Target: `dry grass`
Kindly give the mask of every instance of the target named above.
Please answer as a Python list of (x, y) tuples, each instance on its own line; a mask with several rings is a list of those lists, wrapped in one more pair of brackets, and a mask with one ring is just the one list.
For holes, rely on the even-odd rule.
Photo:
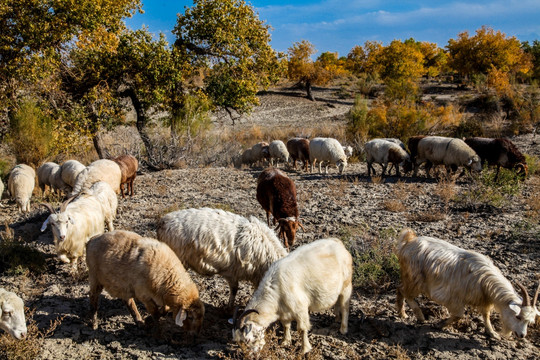
[(44, 339), (53, 335), (55, 330), (62, 322), (63, 318), (58, 318), (53, 321), (51, 321), (48, 328), (40, 330), (33, 318), (35, 309), (31, 310), (25, 307), (25, 314), (27, 321), (27, 337), (23, 340), (17, 340), (7, 334), (0, 335), (0, 359), (15, 360), (20, 360), (33, 359), (37, 358), (41, 351)]
[(374, 184), (380, 184), (384, 183), (384, 178), (381, 176), (371, 176), (371, 183)]
[(440, 199), (443, 203), (444, 207), (443, 212), (448, 213), (450, 201), (455, 198), (457, 192), (454, 178), (450, 179), (444, 179), (438, 182), (435, 187), (434, 192)]

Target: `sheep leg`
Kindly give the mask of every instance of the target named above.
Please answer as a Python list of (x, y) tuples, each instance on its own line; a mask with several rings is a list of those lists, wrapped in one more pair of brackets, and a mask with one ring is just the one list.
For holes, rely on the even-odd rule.
[(342, 334), (346, 334), (348, 331), (348, 322), (349, 312), (350, 298), (352, 291), (352, 284), (349, 284), (340, 295), (336, 304), (336, 308), (340, 308), (337, 310), (335, 310), (336, 318), (341, 321), (340, 332)]
[(382, 171), (381, 176), (382, 177), (386, 176), (385, 175), (386, 170), (387, 166), (388, 163), (385, 163), (381, 164)]
[(419, 323), (420, 322), (424, 322), (425, 320), (425, 318), (421, 309), (418, 304), (414, 298), (407, 298), (405, 299), (407, 303), (412, 310), (416, 317)]
[(89, 316), (92, 328), (96, 330), (98, 326), (98, 320), (97, 313), (98, 309), (99, 297), (103, 289), (102, 285), (97, 283), (90, 278), (90, 316)]
[(443, 320), (436, 325), (437, 328), (442, 329), (450, 325), (459, 320), (462, 316), (461, 316), (453, 314), (448, 318)]
[(396, 172), (396, 176), (399, 177), (400, 177), (399, 164), (400, 163), (393, 163), (394, 168), (395, 166)]
[[(372, 166), (371, 165), (372, 163), (371, 162), (367, 162), (367, 169), (368, 171), (367, 176), (370, 177), (371, 175)], [(373, 172), (375, 172), (374, 170), (373, 168)]]
[(400, 317), (405, 319), (409, 317), (408, 316), (405, 311), (404, 301), (404, 297), (398, 286), (396, 293), (397, 291), (396, 301), (396, 305), (397, 311)]
[(486, 330), (487, 335), (495, 339), (500, 339), (500, 335), (496, 333), (493, 328), (490, 319), (491, 310), (490, 308), (486, 308), (481, 311), (483, 318)]
[(282, 322), (281, 322), (284, 329), (284, 337), (282, 343), (283, 346), (287, 346), (291, 344), (291, 321), (286, 321), (282, 320)]
[(145, 321), (146, 326), (152, 326), (154, 323), (157, 324), (161, 315), (161, 313), (160, 309), (156, 303), (151, 298), (149, 299), (146, 298), (141, 300), (148, 312), (151, 316), (146, 318)]
[(140, 314), (138, 311), (137, 307), (133, 298), (131, 298), (127, 300), (124, 300), (124, 302), (137, 325), (137, 326), (141, 328), (144, 327), (144, 323)]
[(305, 311), (300, 311), (297, 315), (297, 326), (298, 330), (302, 332), (302, 353), (305, 354), (310, 351), (312, 347), (309, 342), (308, 336), (308, 332), (311, 326), (310, 324), (309, 315), (307, 307), (303, 310)]
[(496, 175), (495, 176), (494, 181), (496, 182), (498, 179), (500, 169), (500, 165), (497, 165)]
[(121, 183), (120, 186), (120, 192), (122, 196), (122, 198), (125, 198), (123, 183)]
[(227, 279), (230, 289), (230, 295), (228, 304), (228, 308), (231, 309), (233, 308), (235, 300), (236, 294), (237, 296), (238, 288), (239, 288), (238, 281), (231, 279)]

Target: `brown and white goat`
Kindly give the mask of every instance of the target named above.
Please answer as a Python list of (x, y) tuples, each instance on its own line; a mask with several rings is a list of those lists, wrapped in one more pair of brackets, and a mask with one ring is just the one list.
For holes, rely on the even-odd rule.
[(295, 184), (286, 174), (279, 170), (274, 168), (267, 168), (259, 175), (257, 189), (256, 198), (266, 212), (268, 225), (270, 225), (270, 212), (273, 216), (273, 224), (278, 223), (279, 237), (284, 240), (284, 244), (287, 249), (294, 244), (296, 232), (300, 226), (303, 230), (304, 229), (299, 220), (299, 212), (297, 204)]
[(490, 314), (493, 308), (500, 314), (503, 328), (503, 335), (508, 336), (512, 332), (518, 338), (525, 338), (528, 325), (534, 323), (536, 316), (540, 316), (535, 304), (538, 298), (540, 286), (537, 290), (532, 304), (526, 289), (519, 283), (522, 299), (517, 294), (511, 284), (489, 258), (476, 252), (463, 249), (439, 239), (422, 236), (418, 237), (412, 229), (405, 229), (401, 233), (397, 242), (397, 254), (399, 259), (401, 275), (401, 283), (397, 289), (397, 311), (401, 317), (406, 318), (403, 300), (407, 302), (420, 322), (426, 320), (415, 298), (421, 294), (446, 307), (450, 313), (450, 317), (439, 324), (441, 328), (449, 325), (461, 318), (464, 314), (466, 305), (479, 309), (483, 317), (487, 334), (495, 338), (500, 338), (493, 328), (490, 321)]
[(496, 181), (498, 179), (499, 171), (501, 166), (508, 169), (517, 169), (517, 173), (524, 175), (523, 179), (527, 176), (528, 170), (525, 157), (519, 150), (510, 140), (502, 138), (491, 138), (474, 137), (465, 139), (465, 143), (471, 147), (478, 155), (483, 163), (487, 162), (491, 166), (496, 166), (497, 168), (495, 179)]
[(123, 198), (125, 197), (123, 186), (125, 183), (127, 188), (127, 195), (133, 196), (134, 192), (133, 187), (133, 183), (136, 177), (138, 168), (138, 161), (135, 157), (131, 155), (125, 154), (126, 155), (121, 155), (112, 160), (120, 166), (121, 174), (120, 191)]
[(296, 169), (296, 161), (302, 161), (306, 172), (308, 171), (308, 165), (310, 165), (309, 140), (304, 138), (292, 138), (287, 141), (286, 146), (292, 160), (294, 169)]

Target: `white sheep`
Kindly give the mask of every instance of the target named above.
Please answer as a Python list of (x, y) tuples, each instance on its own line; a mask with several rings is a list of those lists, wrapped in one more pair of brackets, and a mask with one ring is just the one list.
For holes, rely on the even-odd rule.
[(0, 328), (7, 332), (16, 339), (21, 339), (25, 337), (27, 333), (24, 310), (24, 304), (22, 299), (14, 293), (1, 288), (0, 289)]
[(272, 166), (274, 165), (274, 159), (275, 161), (275, 166), (278, 167), (279, 161), (283, 161), (287, 165), (289, 161), (289, 153), (285, 144), (280, 140), (275, 140), (270, 143), (268, 148), (270, 157), (270, 161)]
[(371, 172), (375, 173), (372, 163), (379, 163), (382, 167), (382, 171), (381, 176), (384, 177), (388, 163), (392, 163), (396, 169), (396, 176), (400, 177), (399, 166), (404, 166), (406, 162), (410, 162), (409, 154), (397, 144), (397, 143), (382, 139), (374, 139), (367, 142), (364, 148), (366, 155), (366, 159), (368, 171), (367, 176), (371, 176)]
[(341, 323), (340, 332), (345, 335), (348, 330), (349, 303), (352, 290), (352, 257), (339, 239), (331, 238), (316, 241), (299, 247), (287, 256), (275, 262), (268, 270), (242, 315), (234, 319), (233, 340), (245, 343), (254, 351), (260, 351), (265, 344), (264, 335), (265, 329), (272, 323), (279, 320), (284, 328), (284, 344), (289, 344), (291, 340), (290, 327), (293, 320), (297, 322), (297, 329), (302, 332), (302, 350), (304, 354), (312, 350), (308, 338), (308, 333), (310, 326), (309, 312), (323, 311), (333, 306), (337, 321)]
[(482, 167), (480, 158), (473, 149), (468, 146), (462, 139), (434, 136), (428, 136), (421, 139), (418, 144), (417, 154), (415, 160), (415, 165), (414, 176), (416, 176), (417, 169), (420, 164), (426, 162), (425, 166), (427, 177), (430, 177), (429, 171), (432, 165), (445, 165), (448, 173), (453, 168), (460, 166), (464, 166), (475, 171), (481, 171)]
[(270, 157), (269, 148), (269, 144), (266, 142), (260, 142), (252, 146), (251, 151), (252, 149), (252, 155), (254, 162), (260, 164), (260, 165), (264, 165), (265, 160), (269, 159)]
[(322, 173), (321, 166), (324, 161), (326, 165), (325, 173), (328, 174), (328, 165), (335, 164), (338, 168), (340, 174), (342, 174), (347, 164), (347, 157), (341, 145), (338, 140), (331, 138), (315, 138), (310, 141), (309, 147), (310, 157), (310, 171), (312, 171), (316, 161), (319, 161), (319, 173)]
[(118, 204), (118, 199), (115, 193), (109, 184), (103, 181), (98, 181), (92, 185), (90, 189), (84, 192), (87, 194), (95, 196), (99, 202), (104, 216), (105, 222), (109, 231), (114, 231), (113, 221), (116, 217)]
[(238, 215), (218, 209), (202, 208), (175, 211), (165, 215), (159, 220), (157, 228), (157, 238), (170, 246), (185, 266), (191, 268), (201, 275), (210, 276), (218, 274), (226, 279), (230, 287), (229, 307), (233, 307), (239, 281), (249, 281), (256, 287), (266, 271), (273, 262), (285, 256), (287, 252), (274, 232), (265, 224), (254, 217), (247, 219)]
[(72, 197), (63, 202), (58, 213), (48, 203), (41, 204), (48, 208), (51, 213), (40, 229), (44, 232), (49, 223), (53, 233), (56, 250), (60, 260), (66, 263), (71, 263), (75, 267), (78, 258), (84, 254), (84, 248), (87, 241), (93, 236), (104, 233), (105, 215), (103, 211), (103, 199), (85, 191), (76, 198)]
[(397, 312), (405, 319), (404, 298), (413, 311), (417, 319), (422, 322), (425, 318), (415, 298), (421, 294), (446, 307), (450, 313), (450, 317), (439, 324), (441, 328), (449, 325), (463, 317), (467, 305), (479, 310), (483, 317), (487, 334), (498, 339), (499, 335), (493, 330), (490, 320), (490, 314), (493, 308), (500, 313), (504, 336), (512, 332), (519, 338), (526, 337), (528, 324), (532, 324), (540, 313), (535, 306), (538, 296), (539, 286), (532, 304), (525, 288), (518, 284), (521, 290), (523, 301), (515, 291), (511, 284), (489, 258), (476, 252), (463, 249), (439, 239), (423, 236), (417, 237), (413, 230), (405, 229), (401, 233), (397, 242), (397, 254), (399, 259), (401, 275), (401, 282), (397, 290)]
[(200, 299), (197, 287), (188, 274), (179, 259), (167, 245), (152, 238), (146, 238), (132, 232), (118, 230), (94, 237), (86, 245), (86, 259), (89, 274), (91, 317), (93, 328), (98, 329), (97, 315), (99, 296), (104, 288), (113, 297), (123, 299), (136, 323), (140, 326), (144, 324), (135, 304), (135, 299), (142, 301), (156, 324), (160, 316), (160, 309), (170, 309), (177, 325), (184, 328), (189, 332), (195, 334), (200, 332), (204, 315), (204, 304)]
[(74, 187), (76, 179), (80, 172), (87, 168), (83, 164), (76, 160), (68, 160), (61, 165), (61, 172), (62, 180), (68, 185), (72, 188)]
[(62, 178), (62, 173), (61, 166), (53, 162), (46, 162), (37, 169), (38, 184), (43, 193), (48, 186), (52, 191), (59, 191), (66, 192), (69, 187), (69, 185), (64, 182)]
[(20, 212), (30, 212), (30, 201), (35, 185), (35, 171), (29, 166), (25, 164), (17, 164), (11, 171), (8, 180), (8, 190), (11, 196), (16, 202)]
[(353, 154), (353, 148), (350, 146), (342, 146), (345, 154), (348, 160)]
[(395, 138), (381, 138), (379, 139), (384, 140), (392, 142), (400, 146), (403, 150), (407, 151), (407, 150), (404, 143), (399, 139)]
[(115, 193), (120, 194), (120, 185), (122, 177), (121, 170), (118, 164), (111, 160), (105, 159), (101, 159), (93, 162), (82, 171), (78, 175), (72, 190), (70, 196), (74, 196), (80, 193), (83, 189), (91, 187), (93, 183), (100, 181), (104, 181), (109, 184)]

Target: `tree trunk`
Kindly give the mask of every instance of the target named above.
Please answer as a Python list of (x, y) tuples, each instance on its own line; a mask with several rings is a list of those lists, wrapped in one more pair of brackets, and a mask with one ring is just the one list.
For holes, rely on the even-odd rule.
[(109, 158), (109, 155), (103, 147), (102, 144), (101, 137), (101, 133), (98, 131), (92, 139), (94, 146), (95, 149), (98, 155), (99, 159), (104, 159)]
[(316, 101), (315, 100), (313, 96), (312, 91), (311, 81), (307, 80), (305, 84), (305, 88), (307, 93), (307, 98), (312, 101)]
[(136, 126), (142, 141), (147, 151), (147, 154), (150, 159), (152, 151), (152, 146), (146, 127), (148, 120), (144, 109), (134, 90), (130, 88), (128, 88), (121, 93), (122, 96), (126, 96), (130, 98), (136, 112)]

